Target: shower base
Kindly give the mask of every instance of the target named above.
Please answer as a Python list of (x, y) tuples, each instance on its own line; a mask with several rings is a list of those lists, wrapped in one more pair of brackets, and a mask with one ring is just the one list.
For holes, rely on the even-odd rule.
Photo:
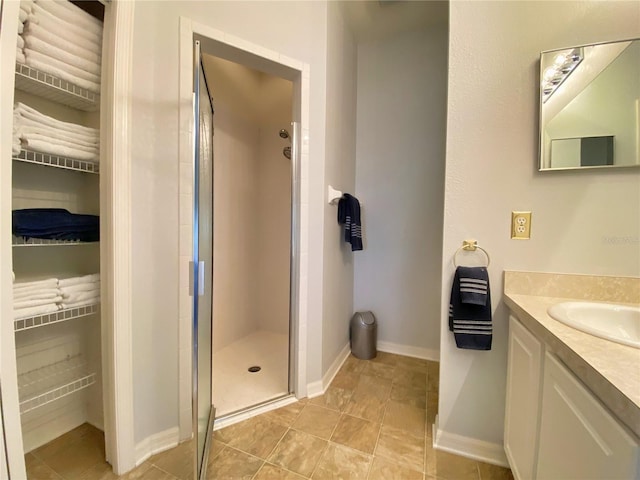
[[(288, 390), (288, 359), (289, 347), (288, 336), (283, 334), (277, 334), (265, 331), (258, 331), (246, 336), (214, 353), (213, 358), (213, 400), (216, 411), (216, 416), (220, 417), (287, 394)], [(253, 373), (248, 371), (249, 367), (260, 366), (260, 371)]]

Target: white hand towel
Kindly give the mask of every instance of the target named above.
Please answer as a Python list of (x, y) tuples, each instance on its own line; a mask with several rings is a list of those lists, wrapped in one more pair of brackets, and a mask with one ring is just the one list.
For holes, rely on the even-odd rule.
[(20, 114), (22, 116), (55, 128), (69, 131), (73, 133), (84, 134), (98, 138), (100, 132), (96, 129), (79, 125), (74, 123), (64, 122), (43, 114), (37, 110), (23, 103), (19, 102), (14, 105), (14, 113)]
[(58, 64), (47, 59), (38, 59), (31, 57), (30, 59), (27, 55), (25, 63), (29, 66), (43, 72), (51, 74), (76, 85), (79, 87), (84, 88), (95, 93), (100, 93), (100, 84), (81, 78), (69, 73), (64, 69), (59, 67)]
[(27, 20), (28, 16), (28, 12), (20, 8), (19, 13), (19, 20), (22, 24), (23, 23)]
[(38, 52), (82, 70), (93, 74), (97, 76), (101, 76), (101, 66), (99, 63), (85, 59), (74, 54), (69, 53), (55, 46), (49, 44), (33, 36), (26, 35), (24, 40), (26, 44), (26, 48), (28, 48)]
[(22, 140), (22, 147), (35, 151), (52, 155), (55, 155), (72, 159), (94, 162), (99, 162), (99, 155), (95, 153), (90, 153), (80, 149), (61, 145), (59, 144), (32, 138), (27, 141)]
[(22, 141), (27, 147), (31, 141), (35, 140), (47, 142), (53, 145), (71, 148), (91, 154), (95, 155), (97, 157), (99, 154), (99, 149), (96, 145), (92, 146), (81, 145), (80, 143), (61, 139), (60, 136), (56, 137), (39, 133), (21, 133), (20, 137)]
[(20, 3), (20, 8), (22, 8), (30, 12), (34, 3), (34, 0), (21, 0)]
[(88, 292), (79, 292), (75, 293), (63, 298), (63, 303), (70, 304), (76, 303), (82, 301), (91, 301), (100, 298), (100, 292), (95, 290)]
[(21, 144), (18, 138), (14, 136), (12, 143), (12, 156), (18, 156), (21, 150)]
[(13, 301), (21, 301), (27, 299), (35, 299), (54, 298), (62, 295), (62, 291), (56, 288), (57, 289), (43, 289), (31, 291), (14, 292), (13, 297)]
[(62, 301), (62, 296), (58, 296), (52, 299), (40, 299), (26, 300), (22, 300), (15, 302), (14, 300), (13, 306), (14, 310), (25, 308), (29, 308), (37, 306), (45, 305), (53, 303), (58, 303)]
[(25, 44), (25, 41), (22, 35), (18, 35), (17, 38), (17, 44), (18, 48), (24, 48)]
[(102, 27), (97, 27), (89, 29), (75, 23), (67, 21), (45, 10), (36, 2), (32, 8), (33, 13), (28, 16), (28, 21), (39, 24), (54, 31), (61, 28), (65, 28), (84, 39), (85, 42), (90, 42), (100, 46), (102, 42), (102, 35), (103, 31)]
[(65, 295), (80, 292), (100, 290), (101, 282), (97, 281), (98, 282), (80, 283), (82, 284), (70, 285), (61, 287), (61, 292)]
[(54, 313), (60, 310), (60, 306), (57, 304), (49, 304), (28, 308), (14, 310), (14, 319), (17, 319), (30, 317), (52, 313)]
[(103, 24), (97, 19), (80, 8), (65, 0), (61, 1), (39, 1), (38, 5), (43, 9), (60, 19), (70, 23), (79, 25), (87, 29), (102, 33)]
[(100, 276), (99, 272), (94, 274), (91, 274), (63, 279), (60, 279), (58, 282), (61, 288), (74, 285), (91, 283), (95, 283), (100, 281)]
[(49, 278), (47, 279), (18, 282), (13, 284), (14, 291), (21, 289), (28, 288), (38, 287), (47, 288), (57, 288), (59, 280), (56, 278)]
[(101, 64), (101, 51), (96, 52), (88, 49), (82, 45), (80, 40), (76, 41), (69, 40), (36, 24), (28, 23), (25, 29), (24, 37), (31, 36), (39, 39), (49, 44), (57, 47), (71, 54), (76, 55), (89, 61)]
[(24, 24), (19, 22), (18, 25), (18, 34), (22, 34), (24, 31)]
[(14, 119), (14, 125), (16, 125), (16, 132), (18, 136), (33, 134), (41, 134), (56, 138), (87, 147), (99, 148), (99, 141), (97, 137), (92, 139), (85, 135), (80, 135), (62, 130), (49, 127), (27, 119), (20, 119), (17, 123)]
[(59, 59), (43, 53), (25, 47), (24, 50), (26, 58), (31, 58), (40, 61), (45, 61), (52, 65), (60, 69), (63, 69), (74, 76), (99, 84), (100, 82), (100, 75), (86, 71), (81, 68), (79, 68)]
[(26, 58), (24, 53), (22, 49), (18, 47), (16, 49), (16, 62), (20, 64), (25, 64), (26, 62)]

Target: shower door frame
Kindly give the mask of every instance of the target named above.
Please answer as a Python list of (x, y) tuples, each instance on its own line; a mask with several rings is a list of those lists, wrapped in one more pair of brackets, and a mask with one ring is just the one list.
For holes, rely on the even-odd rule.
[[(193, 143), (193, 132), (191, 100), (193, 80), (192, 76), (193, 42), (197, 40), (201, 42), (203, 52), (262, 70), (293, 82), (293, 111), (291, 231), (289, 322), (289, 395), (293, 394), (299, 399), (307, 396), (306, 354), (307, 350), (307, 305), (306, 296), (309, 266), (308, 251), (308, 235), (302, 236), (308, 222), (308, 209), (302, 212), (301, 205), (309, 203), (308, 174), (309, 90), (309, 65), (286, 56), (184, 17), (180, 17), (180, 125), (191, 125), (191, 131), (181, 130), (180, 139), (181, 163), (189, 158)], [(188, 439), (191, 434), (191, 415), (186, 415), (190, 404), (180, 395), (180, 439)], [(181, 311), (180, 348), (189, 348), (191, 341), (184, 333), (184, 322), (190, 321)], [(181, 382), (192, 376), (190, 366), (181, 355), (179, 371)], [(191, 186), (180, 180), (180, 195), (183, 200), (193, 195)], [(259, 405), (250, 412), (257, 413), (274, 408), (277, 401)], [(187, 285), (182, 284), (180, 292), (180, 305), (189, 300)], [(184, 253), (185, 239), (180, 238), (180, 248)], [(216, 428), (223, 426), (222, 421)], [(292, 401), (286, 398), (281, 401)]]

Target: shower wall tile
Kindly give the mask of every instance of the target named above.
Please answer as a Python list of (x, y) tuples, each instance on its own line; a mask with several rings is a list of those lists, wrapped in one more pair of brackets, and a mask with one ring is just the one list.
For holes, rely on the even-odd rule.
[(193, 210), (192, 199), (193, 198), (191, 194), (180, 193), (180, 204), (179, 221), (180, 225), (186, 225), (191, 227), (192, 223), (192, 214)]
[(180, 174), (180, 194), (193, 194), (192, 184), (193, 178), (193, 165), (189, 162), (180, 162), (179, 166)]
[(192, 244), (191, 246), (192, 238), (192, 229), (190, 225), (180, 225), (180, 256), (187, 256), (191, 255), (192, 251)]

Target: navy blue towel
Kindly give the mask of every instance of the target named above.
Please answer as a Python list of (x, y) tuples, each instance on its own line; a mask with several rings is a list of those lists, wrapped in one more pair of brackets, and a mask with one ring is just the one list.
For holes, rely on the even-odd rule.
[(492, 340), (492, 324), (490, 291), (488, 273), (486, 267), (457, 267), (451, 292), (449, 310), (449, 330), (453, 332), (457, 347), (465, 349), (486, 350), (491, 350)]
[(360, 208), (359, 201), (354, 197), (345, 193), (338, 203), (338, 224), (345, 224), (345, 242), (350, 243), (352, 251), (363, 250)]
[(99, 217), (94, 215), (73, 214), (64, 209), (50, 208), (37, 208), (33, 209), (12, 210), (12, 233), (18, 237), (60, 240), (69, 240), (90, 242), (99, 240)]

